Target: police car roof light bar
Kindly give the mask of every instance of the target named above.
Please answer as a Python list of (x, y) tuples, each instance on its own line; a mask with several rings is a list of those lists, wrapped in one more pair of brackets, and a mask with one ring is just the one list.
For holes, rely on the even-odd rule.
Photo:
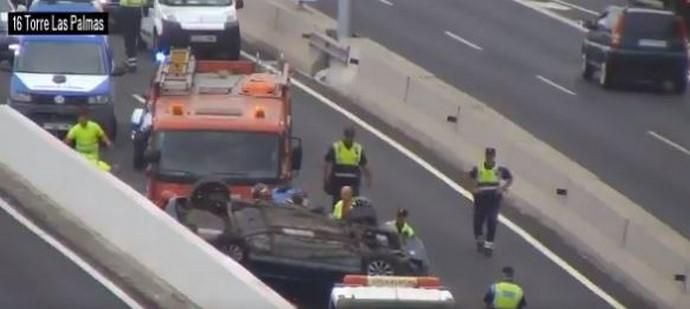
[(399, 287), (422, 288), (442, 288), (440, 278), (436, 277), (413, 277), (391, 276), (376, 276), (354, 275), (346, 275), (342, 282), (348, 286), (365, 286), (388, 287)]

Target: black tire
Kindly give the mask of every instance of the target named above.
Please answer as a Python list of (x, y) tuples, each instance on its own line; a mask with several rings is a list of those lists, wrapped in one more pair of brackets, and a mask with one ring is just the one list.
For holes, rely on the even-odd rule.
[(592, 80), (595, 69), (594, 66), (590, 63), (588, 62), (588, 58), (586, 54), (582, 54), (582, 75), (583, 79), (588, 80)]
[(404, 272), (401, 268), (398, 261), (394, 258), (386, 255), (375, 255), (365, 259), (363, 265), (363, 273), (369, 276), (387, 276), (404, 275)]
[(239, 60), (241, 55), (241, 35), (240, 31), (239, 26), (238, 26), (233, 34), (230, 45), (227, 52), (229, 60)]
[(224, 235), (213, 241), (213, 245), (220, 251), (227, 256), (233, 259), (238, 263), (243, 264), (247, 262), (248, 252), (246, 245), (242, 240), (236, 238), (230, 237)]

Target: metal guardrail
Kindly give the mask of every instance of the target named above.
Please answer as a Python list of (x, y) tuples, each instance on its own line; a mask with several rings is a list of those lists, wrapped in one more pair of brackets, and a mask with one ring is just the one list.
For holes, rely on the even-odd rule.
[(350, 59), (350, 46), (347, 46), (324, 34), (314, 32), (309, 35), (309, 45), (322, 51), (326, 53), (333, 58), (345, 64), (348, 64)]

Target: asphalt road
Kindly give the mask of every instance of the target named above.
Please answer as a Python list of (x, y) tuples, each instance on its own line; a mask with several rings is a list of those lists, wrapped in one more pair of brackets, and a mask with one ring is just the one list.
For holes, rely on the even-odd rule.
[[(606, 91), (595, 84), (580, 79), (580, 47), (584, 34), (576, 29), (509, 0), (462, 1), (448, 0), (423, 1), (407, 0), (374, 1), (354, 1), (353, 27), (356, 33), (373, 39), (430, 71), (441, 78), (485, 102), (493, 108), (596, 174), (607, 183), (686, 236), (690, 236), (690, 209), (688, 205), (690, 194), (687, 178), (690, 173), (690, 112), (689, 94), (682, 97), (647, 91), (628, 90)], [(334, 17), (336, 0), (320, 0), (317, 6)], [(602, 0), (581, 0), (595, 12), (607, 4)], [(478, 46), (483, 50), (475, 49), (447, 35), (446, 30)], [(538, 75), (576, 94), (572, 95), (539, 79)], [(569, 16), (593, 16), (580, 11)]]
[[(413, 224), (425, 242), (433, 263), (434, 270), (451, 290), (463, 308), (479, 308), (483, 294), (487, 286), (498, 277), (501, 266), (510, 265), (516, 268), (518, 279), (525, 289), (531, 308), (609, 308), (604, 302), (516, 235), (500, 227), (496, 253), (491, 260), (476, 254), (471, 234), (470, 208), (467, 201), (420, 167), (364, 130), (359, 130), (358, 139), (366, 147), (375, 177), (372, 189), (363, 189), (365, 194), (374, 201), (382, 217), (393, 217), (396, 208), (402, 206), (410, 208)], [(312, 202), (324, 205), (328, 200), (321, 190), (320, 173), (322, 158), (329, 144), (340, 136), (341, 130), (350, 121), (296, 88), (293, 91), (295, 134), (303, 139), (305, 155), (303, 171), (296, 181), (312, 195)], [(153, 73), (153, 65), (147, 56), (141, 54), (139, 73), (119, 78), (117, 112), (120, 127), (119, 136), (115, 149), (109, 151), (106, 155), (110, 162), (117, 165), (116, 175), (139, 191), (144, 192), (144, 176), (131, 168), (131, 145), (127, 139), (127, 125), (131, 110), (139, 104), (131, 95), (143, 93)], [(647, 308), (641, 303), (636, 301), (636, 297), (608, 279), (602, 286), (607, 291), (614, 290), (619, 301), (631, 303), (633, 308)], [(119, 47), (121, 41), (113, 39), (114, 46)]]
[(126, 304), (78, 266), (62, 254), (14, 219), (7, 212), (0, 210), (0, 248), (4, 249), (0, 257), (0, 308), (43, 308), (47, 309), (80, 308), (88, 309), (95, 308), (128, 308)]

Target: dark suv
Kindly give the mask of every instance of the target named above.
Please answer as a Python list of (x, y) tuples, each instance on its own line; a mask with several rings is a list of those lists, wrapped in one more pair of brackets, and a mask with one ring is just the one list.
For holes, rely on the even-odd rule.
[(592, 79), (595, 71), (599, 71), (599, 82), (603, 87), (607, 88), (625, 81), (643, 81), (663, 85), (670, 82), (675, 92), (681, 94), (686, 91), (688, 82), (688, 50), (687, 29), (682, 19), (669, 11), (649, 8), (610, 6), (600, 14), (595, 21), (586, 21), (584, 25), (589, 31), (582, 46), (582, 56), (583, 60), (582, 71), (584, 79)]

